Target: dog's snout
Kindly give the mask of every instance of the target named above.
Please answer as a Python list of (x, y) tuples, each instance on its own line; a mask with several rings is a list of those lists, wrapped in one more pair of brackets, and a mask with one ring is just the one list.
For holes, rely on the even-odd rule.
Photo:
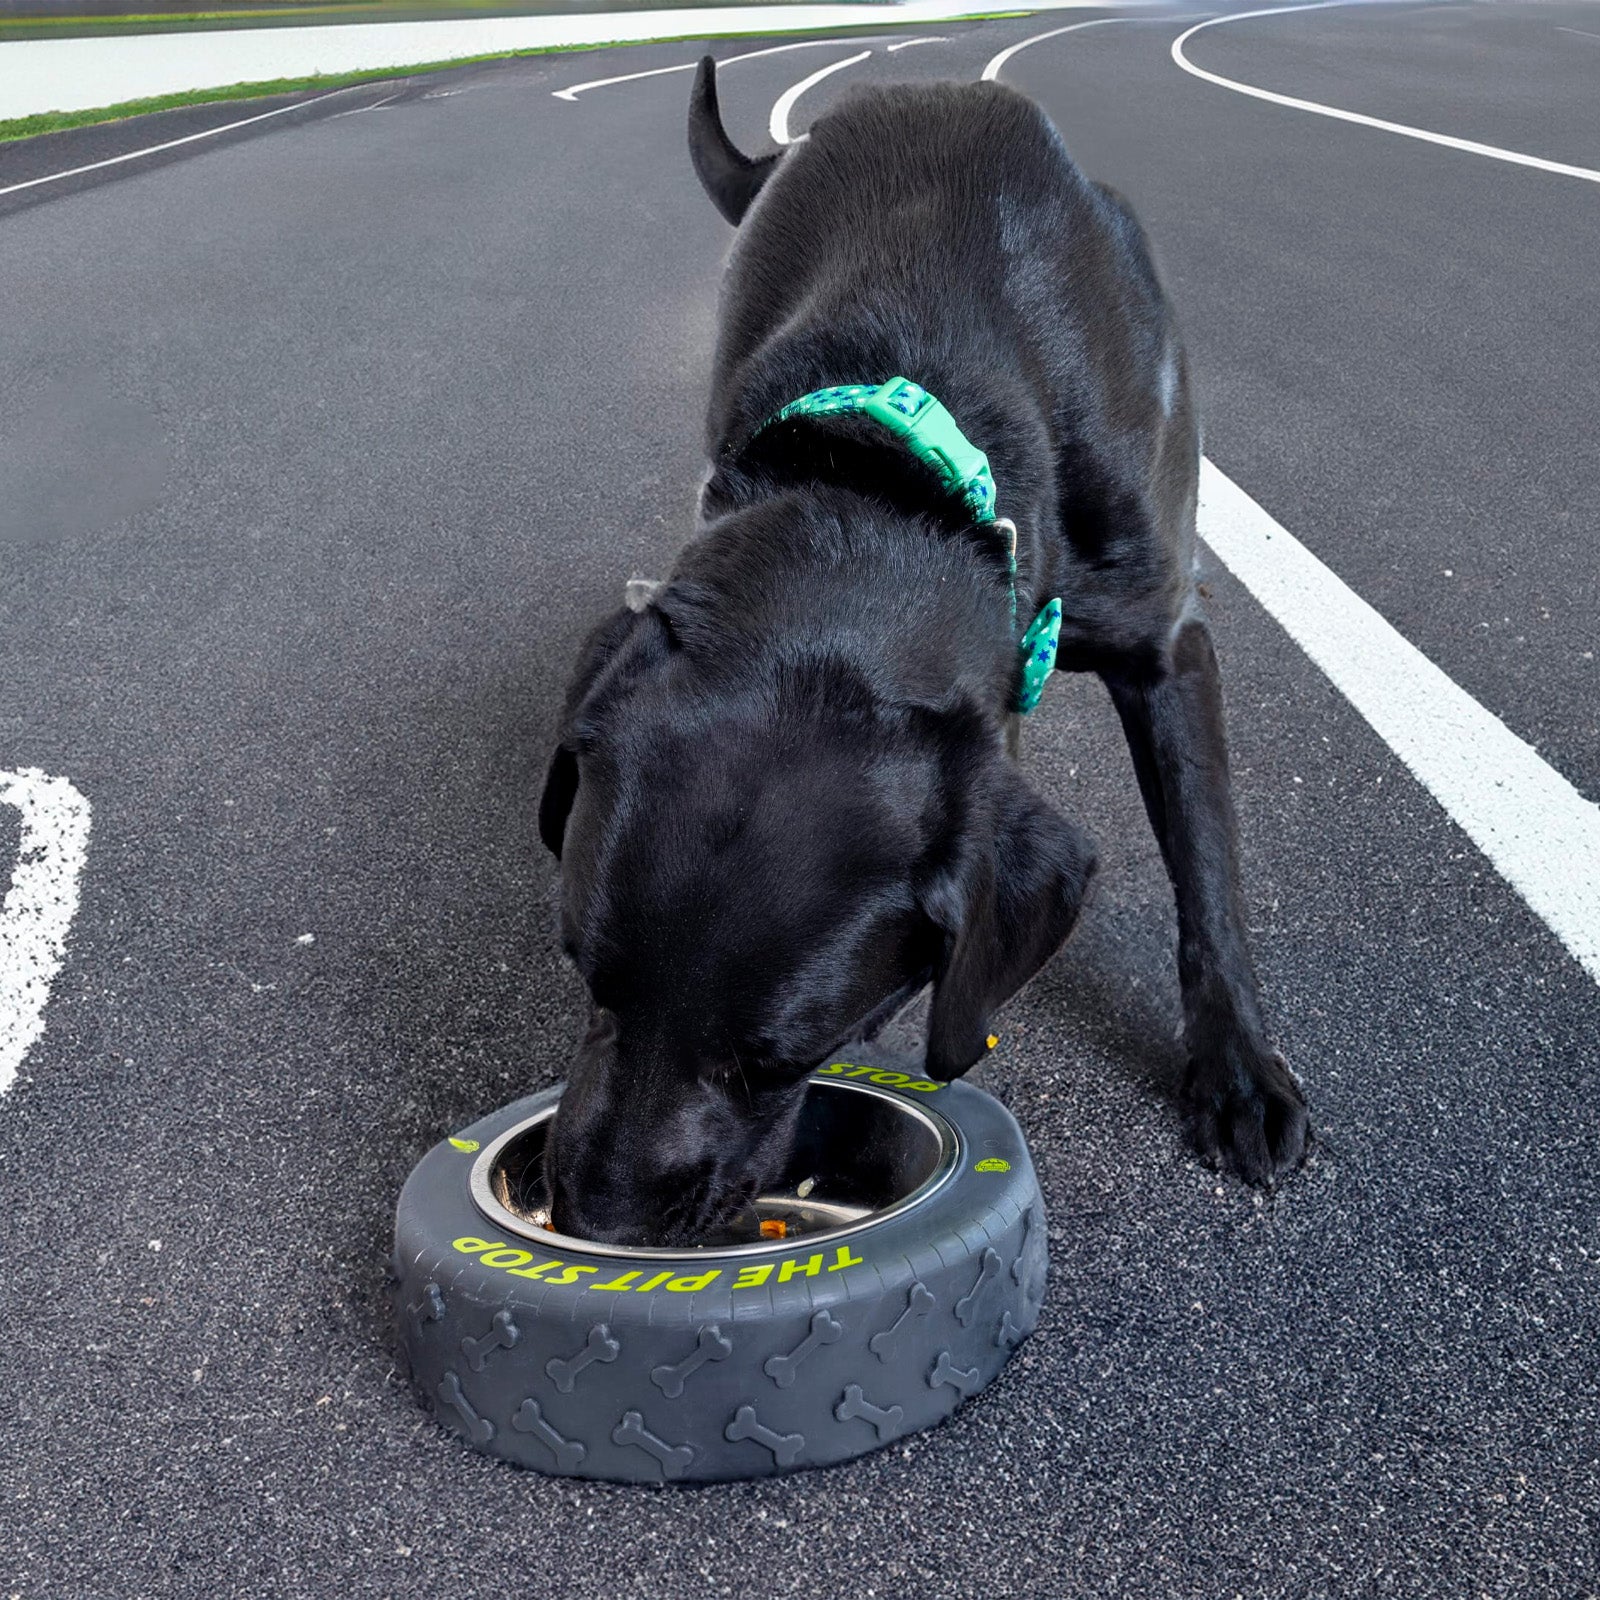
[(590, 1242), (620, 1246), (666, 1246), (689, 1243), (710, 1208), (715, 1181), (715, 1161), (675, 1147), (664, 1126), (578, 1098), (558, 1111), (546, 1149), (545, 1173), (553, 1226), (557, 1232)]
[(556, 1232), (591, 1243), (622, 1247), (666, 1247), (691, 1245), (717, 1209), (712, 1199), (709, 1176), (698, 1181), (668, 1175), (654, 1182), (645, 1174), (634, 1173), (625, 1187), (604, 1181), (578, 1185), (557, 1176), (551, 1198), (551, 1224)]

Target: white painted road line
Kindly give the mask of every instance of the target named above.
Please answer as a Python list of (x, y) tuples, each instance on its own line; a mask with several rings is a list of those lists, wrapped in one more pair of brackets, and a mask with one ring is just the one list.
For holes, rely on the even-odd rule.
[(926, 36), (892, 43), (887, 46), (887, 53), (894, 53), (904, 49), (919, 45), (940, 42), (950, 42), (946, 36)]
[(27, 1052), (44, 1030), (44, 1013), (53, 982), (61, 966), (67, 935), (79, 903), (80, 883), (90, 829), (90, 804), (67, 780), (49, 776), (34, 768), (0, 772), (0, 803), (18, 808), (21, 820), (20, 848), (11, 886), (0, 909), (0, 1096), (10, 1089)]
[[(553, 91), (553, 97), (574, 103), (579, 94), (595, 89), (666, 75), (694, 70), (697, 62), (688, 62), (581, 83), (562, 90)], [(840, 41), (827, 41), (834, 44)]]
[(1580, 180), (1600, 183), (1600, 171), (1547, 159), (1389, 121), (1261, 89), (1200, 68), (1187, 58), (1183, 49), (1186, 42), (1201, 31), (1251, 19), (1363, 4), (1366, 0), (1322, 0), (1318, 4), (1277, 7), (1217, 17), (1199, 23), (1177, 37), (1171, 47), (1171, 58), (1180, 68), (1196, 78), (1243, 95), (1291, 109), (1311, 113), (1472, 154)]
[(1098, 18), (1061, 27), (1029, 37), (999, 52), (986, 64), (980, 76), (980, 81), (996, 81), (1004, 64), (1019, 53), (1033, 45), (1073, 32), (1117, 22), (1137, 20), (1168, 20), (1163, 18), (1134, 18), (1111, 17)]
[(216, 127), (194, 134), (55, 173), (0, 188), (0, 197), (133, 160), (209, 138), (294, 111), (349, 91), (342, 88), (317, 97)]
[(788, 131), (789, 114), (801, 96), (818, 83), (833, 74), (867, 59), (872, 52), (868, 50), (829, 65), (805, 78), (784, 92), (773, 105), (769, 121), (769, 133), (774, 142), (782, 147), (794, 142)]
[(399, 97), (400, 90), (373, 103), (355, 108), (351, 110), (334, 114), (333, 120), (362, 114), (386, 106)]
[(1600, 810), (1497, 718), (1466, 693), (1207, 459), (1201, 471), (1199, 530), (1206, 543), (1351, 703), (1593, 978), (1600, 983)]
[[(553, 97), (574, 102), (578, 95), (590, 90), (669, 74), (694, 71), (698, 64), (697, 60), (624, 75), (586, 82), (553, 92)], [(735, 63), (796, 50), (843, 45), (880, 40), (884, 35), (799, 41), (717, 59), (719, 71)]]
[(1164, 14), (1149, 16), (1099, 18), (1069, 25), (1029, 37), (1001, 51), (985, 65), (979, 81), (997, 81), (1002, 66), (1016, 55), (1034, 45), (1062, 35), (1090, 28), (1118, 23), (1164, 23), (1188, 19), (1203, 13), (1172, 14)]

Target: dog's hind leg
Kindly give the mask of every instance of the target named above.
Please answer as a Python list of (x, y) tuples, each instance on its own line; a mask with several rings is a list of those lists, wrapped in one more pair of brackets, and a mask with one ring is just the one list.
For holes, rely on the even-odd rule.
[(1194, 1142), (1205, 1157), (1230, 1165), (1248, 1182), (1267, 1183), (1302, 1159), (1309, 1134), (1305, 1100), (1284, 1059), (1270, 1044), (1260, 1013), (1258, 986), (1247, 943), (1218, 668), (1208, 628), (1198, 617), (1181, 621), (1155, 667), (1127, 667), (1102, 672), (1129, 742), (1142, 794), (1174, 887), (1179, 925), (1179, 971), (1184, 1003), (1187, 1065), (1183, 1096)]

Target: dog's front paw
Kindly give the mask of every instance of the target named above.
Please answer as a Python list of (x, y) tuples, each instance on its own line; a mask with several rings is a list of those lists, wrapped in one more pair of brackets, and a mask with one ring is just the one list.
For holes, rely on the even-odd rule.
[(1209, 1164), (1231, 1170), (1248, 1183), (1267, 1186), (1303, 1161), (1311, 1134), (1305, 1097), (1282, 1054), (1229, 1028), (1202, 1049), (1192, 1049), (1183, 1098), (1190, 1136), (1197, 1151)]

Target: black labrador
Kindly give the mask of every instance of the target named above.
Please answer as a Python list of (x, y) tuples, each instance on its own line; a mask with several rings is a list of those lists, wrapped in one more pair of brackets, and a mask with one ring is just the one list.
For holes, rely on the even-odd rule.
[(1005, 540), (878, 424), (860, 416), (809, 417), (763, 426), (785, 404), (822, 387), (909, 378), (935, 394), (992, 465), (998, 511), (1015, 522), (1017, 618), (1061, 596), (1060, 668), (1098, 672), (1114, 699), (1176, 895), (1187, 1061), (1182, 1097), (1198, 1150), (1252, 1182), (1269, 1182), (1302, 1159), (1308, 1132), (1303, 1094), (1266, 1033), (1246, 938), (1217, 664), (1193, 580), (1199, 438), (1184, 352), (1139, 224), (1123, 200), (1080, 174), (1042, 111), (997, 83), (858, 90), (783, 153), (747, 159), (723, 131), (709, 58), (692, 91), (688, 135), (695, 169), (722, 216), (739, 227), (723, 289), (699, 530), (666, 579), (602, 622), (583, 646), (540, 808), (541, 836), (562, 861), (562, 940), (589, 987), (593, 1009), (547, 1149), (555, 1227), (597, 1241), (682, 1245), (729, 1216), (783, 1164), (806, 1074), (845, 1040), (866, 1036), (931, 981), (926, 1073), (957, 1077), (985, 1053), (991, 1015), (1051, 958), (1074, 926), (1095, 868), (1092, 842), (1033, 791), (1012, 759), (1019, 668)]

